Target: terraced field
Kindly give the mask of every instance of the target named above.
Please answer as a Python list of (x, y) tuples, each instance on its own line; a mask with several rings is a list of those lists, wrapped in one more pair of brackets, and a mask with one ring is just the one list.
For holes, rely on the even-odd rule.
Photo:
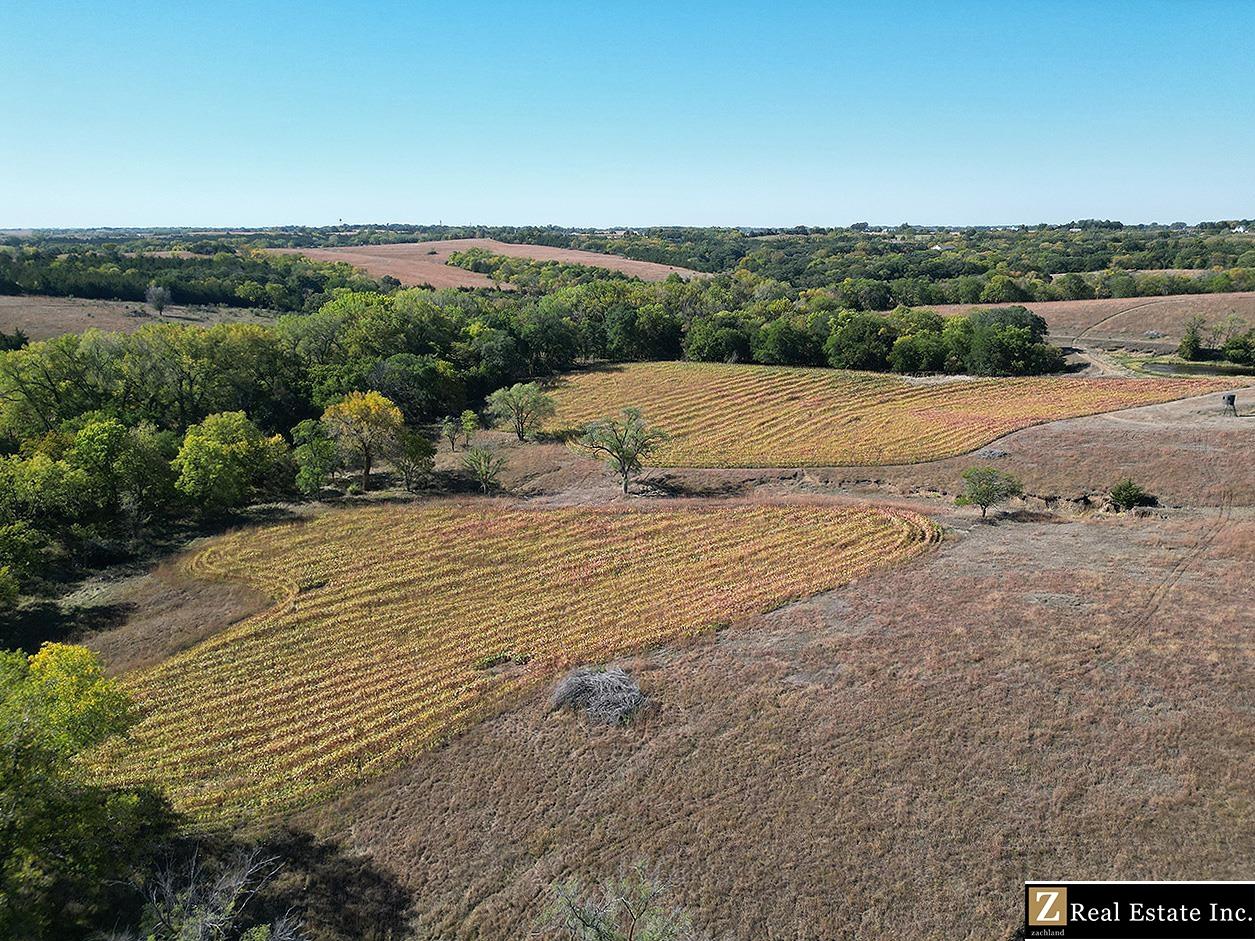
[(972, 451), (1007, 433), (1041, 423), (1217, 392), (1234, 387), (1234, 379), (1194, 378), (1082, 378), (1065, 376), (915, 381), (891, 375), (833, 370), (698, 363), (667, 362), (631, 364), (576, 373), (560, 381), (553, 393), (559, 409), (549, 427), (554, 430), (574, 428), (629, 406), (641, 407), (647, 419), (669, 431), (673, 438), (652, 457), (654, 466), (767, 467), (906, 464), (944, 458)]
[(906, 511), (820, 503), (708, 503), (533, 510), (497, 501), (450, 501), (414, 506), (345, 510), (302, 523), (243, 530), (218, 540), (188, 562), (197, 573), (244, 580), (275, 597), (275, 607), (128, 680), (147, 714), (127, 743), (98, 758), (104, 777), (129, 781), (153, 779), (166, 786), (179, 808), (214, 821), (297, 808), (394, 768), (572, 664), (591, 663), (680, 638), (827, 589), (920, 551), (937, 533), (931, 522)]

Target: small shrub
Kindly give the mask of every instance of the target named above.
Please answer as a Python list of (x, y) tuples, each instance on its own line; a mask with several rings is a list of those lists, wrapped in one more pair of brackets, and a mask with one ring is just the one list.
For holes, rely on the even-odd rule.
[(487, 670), (508, 662), (519, 664), (526, 664), (532, 659), (530, 654), (505, 651), (501, 651), (481, 658), (474, 663), (474, 669), (479, 670)]
[(615, 667), (599, 670), (584, 667), (576, 669), (567, 674), (554, 689), (550, 703), (551, 711), (567, 708), (584, 711), (590, 721), (611, 725), (625, 723), (649, 701), (634, 680), (622, 669)]
[(1126, 511), (1141, 506), (1155, 506), (1158, 500), (1130, 478), (1126, 478), (1114, 486), (1110, 492), (1110, 499), (1113, 506), (1120, 511)]
[(346, 489), (346, 493), (351, 496), (357, 496), (362, 494), (363, 490), (360, 484), (355, 482), (348, 485)]

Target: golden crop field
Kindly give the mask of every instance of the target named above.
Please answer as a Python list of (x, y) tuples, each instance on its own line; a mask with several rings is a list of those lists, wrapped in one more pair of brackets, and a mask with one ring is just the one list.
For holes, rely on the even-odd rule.
[(915, 463), (958, 455), (979, 448), (1007, 433), (1036, 424), (1194, 396), (1234, 387), (1233, 378), (1086, 378), (1063, 376), (915, 381), (892, 375), (827, 369), (674, 362), (630, 364), (571, 374), (553, 390), (558, 412), (548, 425), (554, 430), (575, 428), (631, 405), (642, 409), (646, 419), (671, 433), (672, 439), (651, 458), (653, 466), (756, 467), (872, 465)]
[[(468, 724), (501, 709), (512, 695), (553, 679), (566, 666), (594, 663), (676, 639), (827, 589), (918, 551), (937, 534), (932, 523), (905, 510), (809, 502), (538, 509), (486, 500), (344, 510), (306, 522), (245, 529), (221, 538), (188, 562), (198, 573), (245, 580), (276, 597), (275, 607), (128, 680), (146, 714), (127, 742), (98, 757), (102, 774), (113, 780), (154, 780), (167, 788), (179, 808), (206, 819), (230, 819), (290, 809), (321, 799), (354, 782), (386, 772)], [(488, 667), (485, 659), (510, 654), (505, 663)]]

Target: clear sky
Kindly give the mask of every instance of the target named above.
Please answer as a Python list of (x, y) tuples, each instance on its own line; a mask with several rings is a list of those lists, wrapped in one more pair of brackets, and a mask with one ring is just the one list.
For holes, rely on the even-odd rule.
[(548, 2), (332, 3), (0, 0), (0, 227), (324, 224), (360, 222), (605, 225), (829, 225), (855, 222), (989, 224), (1097, 218), (1165, 222), (1255, 217), (1255, 0), (916, 2)]

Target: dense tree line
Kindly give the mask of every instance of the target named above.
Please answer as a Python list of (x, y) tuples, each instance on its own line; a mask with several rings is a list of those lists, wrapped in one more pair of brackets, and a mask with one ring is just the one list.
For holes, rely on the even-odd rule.
[(400, 286), (394, 279), (374, 280), (347, 264), (318, 262), (300, 256), (231, 249), (190, 257), (132, 253), (116, 247), (87, 248), (54, 244), (37, 247), (26, 246), (0, 250), (0, 294), (34, 294), (145, 302), (153, 288), (163, 291), (166, 303), (258, 307), (284, 311), (313, 311), (326, 302), (337, 289), (388, 291)]
[(494, 254), (484, 248), (473, 248), (466, 251), (450, 253), (446, 263), (489, 276), (494, 282), (512, 284), (530, 293), (541, 294), (578, 284), (586, 284), (596, 280), (619, 279), (640, 280), (623, 273), (591, 265), (553, 261), (542, 261)]

